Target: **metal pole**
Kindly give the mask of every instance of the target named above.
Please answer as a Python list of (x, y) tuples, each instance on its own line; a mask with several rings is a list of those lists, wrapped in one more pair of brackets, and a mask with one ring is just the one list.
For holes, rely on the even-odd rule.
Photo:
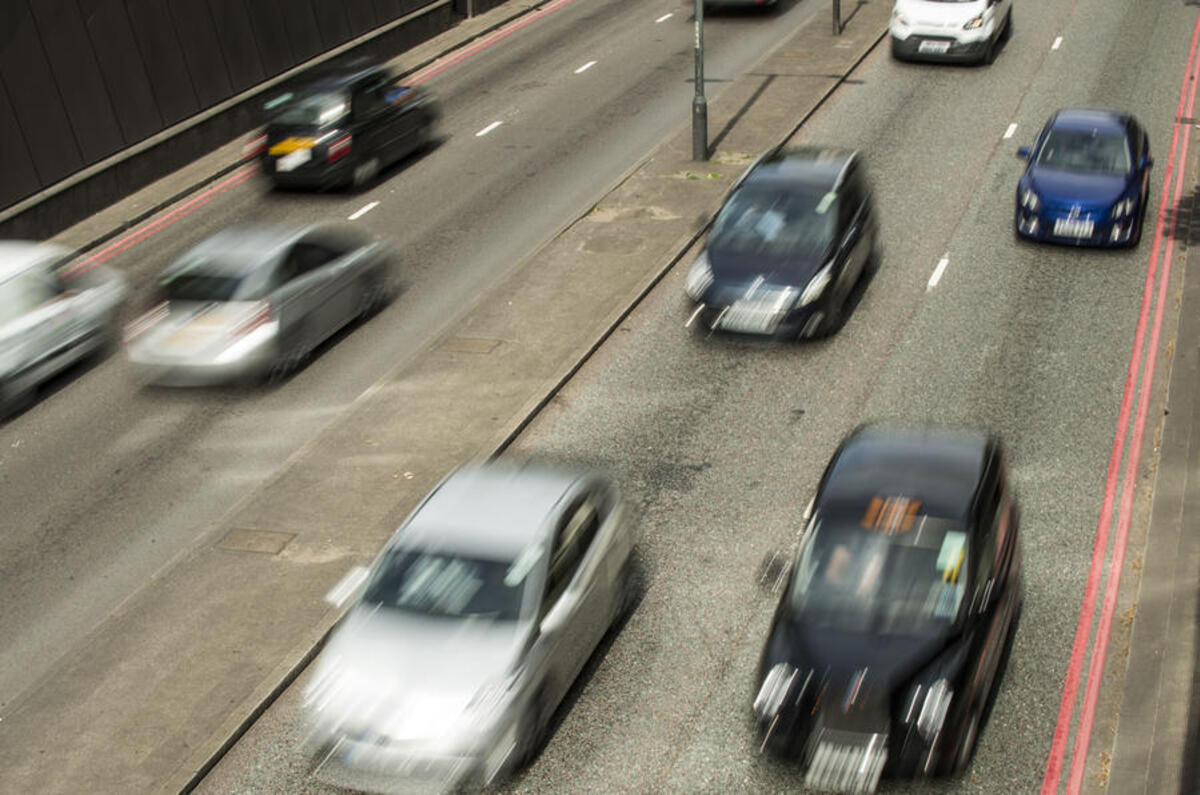
[(703, 0), (695, 0), (695, 42), (694, 49), (695, 71), (695, 92), (692, 111), (693, 123), (693, 160), (704, 161), (709, 160), (707, 122), (707, 104), (704, 91), (703, 50)]
[(841, 34), (842, 30), (840, 11), (840, 0), (832, 0), (833, 28), (833, 34), (836, 36)]

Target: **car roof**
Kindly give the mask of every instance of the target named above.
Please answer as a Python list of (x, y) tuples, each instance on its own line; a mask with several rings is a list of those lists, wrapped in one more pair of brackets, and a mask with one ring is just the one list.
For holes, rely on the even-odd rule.
[(550, 518), (557, 514), (557, 506), (575, 492), (575, 485), (586, 476), (583, 472), (532, 464), (515, 464), (504, 461), (465, 465), (448, 476), (425, 500), (396, 534), (395, 541), (401, 544), (433, 545), (465, 554), (512, 556), (538, 542), (550, 540), (555, 528)]
[(5, 281), (41, 263), (54, 263), (69, 256), (71, 251), (56, 245), (29, 241), (3, 240), (0, 243), (0, 281)]
[(744, 185), (805, 185), (826, 190), (834, 188), (848, 164), (858, 155), (854, 150), (822, 147), (794, 147), (770, 152), (759, 161), (744, 181)]
[(1051, 120), (1050, 125), (1056, 129), (1089, 130), (1099, 130), (1123, 134), (1130, 119), (1130, 115), (1122, 112), (1107, 109), (1091, 108), (1060, 109)]
[(391, 75), (384, 65), (369, 59), (361, 58), (319, 67), (297, 78), (294, 84), (295, 89), (305, 93), (318, 93), (346, 88), (364, 78), (377, 74)]
[(866, 426), (854, 432), (844, 440), (830, 465), (816, 504), (825, 511), (863, 511), (873, 497), (906, 497), (922, 501), (921, 513), (966, 522), (970, 517), (976, 491), (988, 459), (988, 450), (995, 443), (986, 433), (968, 430)]
[(245, 275), (273, 262), (283, 249), (299, 237), (311, 231), (315, 226), (268, 225), (241, 225), (228, 227), (205, 239), (177, 258), (164, 272), (165, 277), (177, 272), (196, 268), (199, 261), (204, 260), (206, 265), (199, 270), (234, 276)]

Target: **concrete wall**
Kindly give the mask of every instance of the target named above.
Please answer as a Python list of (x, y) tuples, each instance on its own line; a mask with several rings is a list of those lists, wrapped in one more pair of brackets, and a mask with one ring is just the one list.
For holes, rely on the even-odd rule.
[(460, 18), (450, 0), (0, 0), (0, 237), (45, 238), (261, 123), (255, 86), (373, 31), (379, 34), (354, 47), (354, 51), (386, 59), (449, 28)]

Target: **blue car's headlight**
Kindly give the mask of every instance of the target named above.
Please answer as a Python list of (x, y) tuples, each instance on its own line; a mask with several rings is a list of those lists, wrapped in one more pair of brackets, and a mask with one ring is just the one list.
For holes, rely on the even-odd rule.
[(1132, 214), (1136, 208), (1137, 202), (1136, 197), (1128, 197), (1117, 202), (1114, 206), (1111, 215), (1112, 219), (1117, 220), (1123, 218)]
[(1041, 204), (1040, 200), (1035, 191), (1029, 188), (1022, 188), (1020, 192), (1020, 205), (1025, 209), (1031, 212), (1036, 212), (1039, 208)]
[(704, 293), (714, 281), (714, 275), (705, 253), (701, 252), (692, 265), (685, 279), (685, 292), (694, 300), (700, 300)]

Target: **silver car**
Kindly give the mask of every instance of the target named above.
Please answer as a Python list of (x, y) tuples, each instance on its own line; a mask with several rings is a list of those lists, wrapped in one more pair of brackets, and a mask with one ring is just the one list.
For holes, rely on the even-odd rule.
[(196, 385), (284, 375), (299, 366), (317, 346), (354, 319), (368, 315), (388, 299), (391, 281), (387, 246), (349, 226), (322, 224), (302, 227), (278, 226), (232, 227), (210, 237), (180, 257), (162, 275), (153, 308), (128, 326), (126, 333), (128, 359), (145, 381), (170, 385)]
[(109, 349), (118, 337), (117, 314), (126, 292), (124, 279), (116, 272), (86, 260), (66, 265), (70, 252), (57, 246), (19, 241), (0, 241), (0, 416), (7, 416), (20, 410), (32, 400), (40, 384), (83, 358)]
[(609, 481), (593, 474), (506, 463), (468, 465), (449, 476), (415, 510), (393, 536), (365, 576), (365, 590), (331, 635), (305, 693), (305, 710), (311, 726), (310, 745), (318, 777), (343, 786), (378, 791), (481, 785), (504, 778), (538, 751), (553, 713), (602, 638), (631, 605), (633, 529), (623, 500)]

